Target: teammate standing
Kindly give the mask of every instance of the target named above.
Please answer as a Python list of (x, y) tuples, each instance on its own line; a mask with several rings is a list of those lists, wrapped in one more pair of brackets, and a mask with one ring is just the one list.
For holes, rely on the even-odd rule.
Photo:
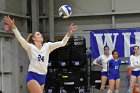
[(114, 89), (115, 91), (115, 93), (119, 93), (120, 83), (120, 73), (119, 69), (121, 64), (121, 60), (118, 58), (118, 54), (117, 50), (115, 50), (112, 52), (113, 58), (114, 59), (109, 60), (108, 65), (109, 80), (109, 89), (107, 93), (113, 93)]
[[(112, 55), (109, 54), (109, 47), (108, 46), (104, 46), (104, 54), (95, 59), (92, 64), (93, 64), (97, 66), (102, 68), (101, 75), (101, 82), (100, 93), (103, 93), (105, 88), (106, 83), (108, 78), (107, 65), (108, 62), (111, 58), (112, 60)], [(102, 64), (101, 65), (96, 62), (101, 62)]]
[(134, 55), (131, 55), (130, 58), (130, 66), (132, 69), (130, 81), (130, 86), (128, 91), (129, 93), (133, 93), (133, 89), (135, 85), (137, 79), (138, 81), (139, 87), (140, 89), (140, 59), (139, 50), (139, 46), (134, 46), (133, 50), (134, 48)]

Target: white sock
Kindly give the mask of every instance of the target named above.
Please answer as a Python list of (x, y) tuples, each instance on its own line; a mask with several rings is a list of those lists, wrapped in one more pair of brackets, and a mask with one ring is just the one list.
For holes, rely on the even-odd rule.
[(112, 93), (112, 91), (110, 90), (108, 90), (107, 93)]
[(104, 90), (105, 89), (105, 85), (101, 85), (100, 90)]
[(129, 87), (128, 93), (133, 93), (133, 88), (131, 87)]
[(119, 90), (117, 89), (116, 88), (115, 93), (119, 93)]

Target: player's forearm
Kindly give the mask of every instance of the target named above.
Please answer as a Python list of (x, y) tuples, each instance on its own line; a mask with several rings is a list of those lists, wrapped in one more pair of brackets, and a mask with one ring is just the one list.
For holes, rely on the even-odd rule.
[(62, 47), (66, 45), (69, 39), (69, 38), (66, 34), (62, 41), (57, 42), (53, 43), (50, 43), (49, 48), (49, 50), (50, 52), (54, 50), (55, 49), (60, 48), (58, 47)]
[(93, 62), (92, 65), (93, 65), (103, 68), (102, 65), (98, 64)]
[(62, 41), (60, 42), (60, 46), (65, 46), (67, 43), (70, 37), (68, 37), (70, 36), (66, 34)]
[(12, 30), (18, 40), (20, 40), (21, 36), (21, 35), (17, 28), (16, 28), (12, 29)]
[(17, 28), (15, 24), (11, 26), (10, 25), (11, 29), (16, 29)]
[(133, 68), (140, 68), (140, 65), (136, 65), (138, 66), (134, 66)]
[(72, 33), (71, 34), (71, 30), (69, 30), (66, 35), (69, 37), (71, 37)]
[(131, 65), (127, 67), (132, 68), (140, 68), (140, 65), (135, 66), (137, 65), (133, 66), (135, 65)]
[(101, 67), (103, 66), (99, 64), (95, 64), (97, 65), (96, 66)]
[(14, 34), (15, 34), (15, 36), (22, 46), (27, 52), (29, 48), (29, 44), (27, 42), (21, 35), (17, 28), (16, 29), (12, 29)]

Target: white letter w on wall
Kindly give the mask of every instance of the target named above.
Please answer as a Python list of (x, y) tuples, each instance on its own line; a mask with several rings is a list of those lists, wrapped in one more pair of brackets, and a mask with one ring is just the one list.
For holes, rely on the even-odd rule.
[[(117, 37), (119, 34), (117, 33), (105, 33), (103, 34), (94, 34), (94, 36), (95, 36), (98, 47), (98, 48), (100, 55), (104, 53), (104, 50), (103, 49), (105, 45), (109, 46), (110, 50), (111, 51), (115, 49), (115, 48)], [(114, 38), (112, 38), (113, 35)], [(104, 36), (104, 41), (103, 39)]]

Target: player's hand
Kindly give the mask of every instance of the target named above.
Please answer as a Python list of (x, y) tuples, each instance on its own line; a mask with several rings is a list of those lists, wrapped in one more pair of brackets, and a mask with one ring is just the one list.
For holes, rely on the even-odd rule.
[(138, 68), (140, 68), (140, 65), (135, 66)]
[(129, 66), (127, 67), (132, 69), (136, 67), (129, 65)]
[(71, 24), (68, 28), (68, 35), (71, 36), (78, 28), (78, 26), (73, 24), (72, 22)]
[(104, 67), (101, 65), (100, 67), (103, 69)]
[(101, 66), (102, 69), (105, 67)]
[(11, 28), (12, 29), (16, 29), (15, 22), (14, 24), (14, 19), (10, 20), (12, 19), (8, 16), (5, 17), (5, 21)]

